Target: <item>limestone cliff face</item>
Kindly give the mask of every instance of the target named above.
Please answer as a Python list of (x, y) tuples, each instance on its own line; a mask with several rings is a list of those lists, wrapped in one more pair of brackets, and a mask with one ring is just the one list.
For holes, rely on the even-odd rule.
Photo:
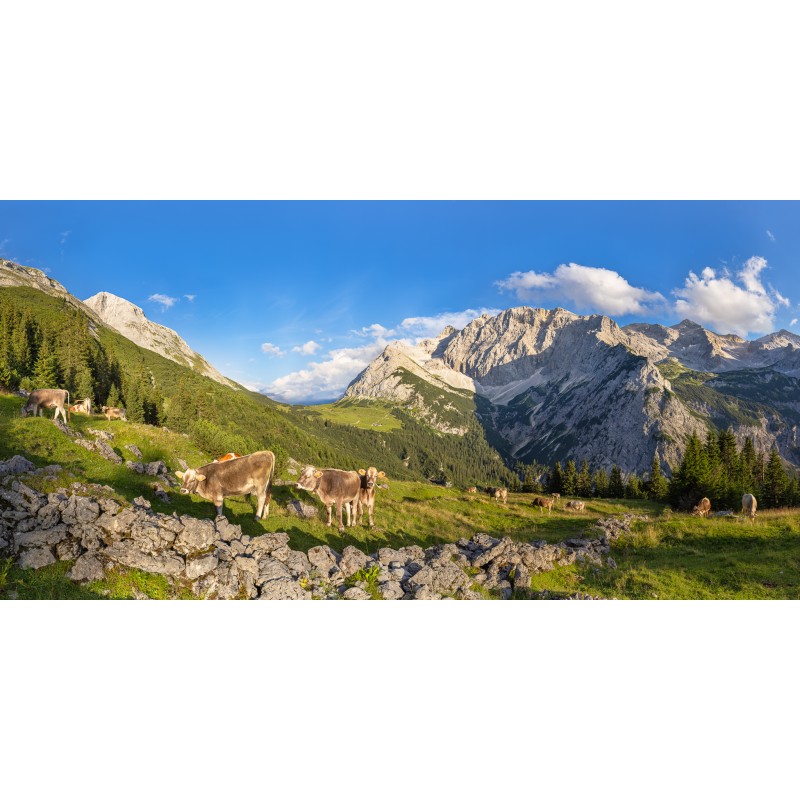
[(197, 353), (173, 330), (147, 319), (142, 309), (129, 301), (107, 292), (101, 292), (83, 301), (83, 304), (90, 309), (107, 325), (140, 346), (153, 351), (175, 362), (188, 367), (224, 385), (234, 388), (238, 388), (236, 384), (226, 378)]
[(733, 429), (739, 439), (751, 436), (759, 448), (777, 447), (787, 460), (800, 464), (797, 432), (800, 414), (800, 337), (783, 330), (750, 342), (735, 336), (721, 336), (688, 320), (672, 327), (638, 324), (622, 327), (606, 316), (581, 316), (559, 308), (551, 310), (522, 307), (475, 319), (460, 331), (451, 329), (414, 347), (394, 342), (349, 385), (346, 394), (425, 406), (420, 380), (433, 391), (475, 394), (481, 424), (507, 445), (503, 448), (507, 457), (548, 462), (571, 458), (609, 467), (616, 462), (624, 471), (647, 472), (654, 452), (667, 470), (679, 461), (692, 432), (704, 437), (709, 427)]

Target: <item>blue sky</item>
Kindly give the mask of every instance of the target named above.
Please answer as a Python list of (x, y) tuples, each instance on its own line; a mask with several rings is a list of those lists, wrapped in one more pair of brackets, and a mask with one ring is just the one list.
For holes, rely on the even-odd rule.
[(81, 300), (101, 291), (112, 292), (142, 307), (149, 318), (174, 329), (227, 376), (290, 403), (334, 398), (391, 338), (414, 340), (437, 332), (448, 322), (460, 327), (479, 313), (521, 305), (564, 307), (580, 313), (607, 313), (619, 322), (652, 321), (671, 325), (687, 316), (721, 333), (733, 332), (753, 337), (781, 327), (798, 331), (800, 288), (800, 204), (793, 202), (210, 202), (0, 202), (0, 256), (45, 270)]

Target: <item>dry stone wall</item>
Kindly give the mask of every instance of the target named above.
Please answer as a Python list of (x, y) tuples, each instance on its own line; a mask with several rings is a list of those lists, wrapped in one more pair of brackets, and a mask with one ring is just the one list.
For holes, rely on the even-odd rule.
[(481, 599), (488, 594), (506, 599), (529, 592), (532, 574), (579, 561), (614, 567), (608, 556), (611, 541), (629, 528), (631, 519), (603, 520), (594, 537), (573, 538), (559, 544), (517, 542), (484, 534), (424, 549), (415, 545), (394, 549), (386, 546), (369, 555), (350, 545), (340, 553), (325, 545), (315, 546), (306, 553), (288, 548), (289, 534), (280, 532), (251, 537), (222, 516), (215, 521), (153, 511), (148, 500), (140, 496), (127, 506), (114, 499), (112, 487), (79, 483), (45, 494), (25, 484), (25, 474), (59, 474), (58, 464), (37, 471), (31, 463), (17, 456), (0, 465), (0, 510), (0, 554), (12, 556), (20, 567), (38, 569), (60, 560), (74, 562), (68, 577), (79, 582), (99, 581), (115, 567), (128, 567), (162, 575), (200, 597), (224, 599), (396, 599)]

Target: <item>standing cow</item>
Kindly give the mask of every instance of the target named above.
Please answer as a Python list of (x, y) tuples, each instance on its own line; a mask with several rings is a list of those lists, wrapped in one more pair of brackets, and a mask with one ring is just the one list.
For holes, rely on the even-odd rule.
[[(345, 532), (342, 516), (343, 505), (347, 507), (347, 526), (353, 525), (360, 512), (361, 477), (357, 472), (334, 469), (318, 469), (308, 464), (302, 471), (296, 484), (298, 488), (317, 494), (327, 509), (327, 525), (332, 526), (332, 505), (337, 504), (338, 526), (340, 534)], [(351, 504), (352, 506), (352, 523), (351, 520)]]
[(224, 499), (228, 496), (254, 494), (257, 499), (256, 520), (268, 516), (271, 496), (271, 486), (275, 463), (274, 453), (270, 451), (260, 451), (249, 455), (223, 462), (214, 462), (198, 468), (175, 473), (182, 485), (180, 490), (182, 494), (195, 493), (215, 504), (218, 516), (222, 516)]
[(54, 420), (58, 419), (60, 413), (64, 422), (67, 423), (67, 413), (65, 409), (65, 405), (69, 408), (69, 391), (60, 389), (38, 389), (31, 392), (28, 397), (26, 404), (21, 410), (21, 416), (26, 417), (30, 412), (34, 416), (41, 415), (43, 409), (55, 408)]
[(743, 495), (742, 500), (742, 507), (741, 514), (747, 514), (752, 521), (756, 515), (757, 503), (756, 499), (753, 495), (748, 493)]
[(708, 517), (711, 511), (711, 504), (708, 498), (705, 497), (700, 500), (698, 504), (693, 508), (692, 513), (693, 516)]
[(545, 498), (536, 496), (533, 500), (531, 504), (535, 507), (539, 507), (541, 514), (546, 507), (549, 515), (551, 512), (555, 501), (551, 498)]
[(91, 414), (91, 407), (92, 403), (90, 398), (86, 398), (74, 405), (68, 407), (69, 412), (76, 413), (80, 413)]
[(357, 521), (363, 525), (363, 520), (364, 508), (367, 508), (368, 514), (369, 528), (373, 527), (373, 515), (375, 499), (377, 479), (385, 477), (385, 473), (374, 467), (370, 467), (366, 470), (360, 468), (358, 472), (361, 481), (360, 486), (360, 497)]
[(102, 406), (101, 411), (102, 413), (109, 421), (114, 420), (118, 420), (127, 421), (126, 411), (122, 408)]

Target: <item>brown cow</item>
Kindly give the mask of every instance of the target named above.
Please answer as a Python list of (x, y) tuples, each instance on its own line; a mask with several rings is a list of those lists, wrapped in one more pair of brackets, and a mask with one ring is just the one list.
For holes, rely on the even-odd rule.
[(85, 398), (85, 399), (69, 407), (69, 411), (73, 413), (80, 413), (91, 414), (91, 398)]
[(493, 498), (498, 500), (502, 500), (505, 505), (507, 502), (508, 491), (507, 488), (500, 487), (494, 489), (493, 494)]
[(28, 396), (26, 404), (21, 410), (21, 416), (25, 417), (31, 412), (33, 416), (42, 415), (42, 409), (55, 408), (54, 421), (58, 419), (60, 413), (64, 422), (67, 423), (67, 413), (65, 409), (65, 403), (69, 408), (69, 391), (60, 389), (38, 389), (32, 391)]
[(550, 515), (555, 501), (551, 498), (545, 498), (536, 496), (533, 500), (531, 504), (535, 507), (539, 506), (541, 514), (546, 507)]
[(373, 527), (373, 515), (375, 499), (377, 479), (385, 477), (385, 472), (382, 471), (378, 472), (376, 467), (370, 467), (366, 470), (359, 468), (358, 473), (360, 477), (360, 495), (358, 513), (358, 522), (363, 525), (363, 520), (364, 508), (367, 508), (368, 514), (369, 528)]
[(118, 420), (127, 421), (127, 418), (125, 409), (114, 407), (103, 406), (101, 409), (102, 414), (110, 421), (113, 420)]
[(708, 517), (711, 511), (711, 504), (709, 498), (703, 497), (699, 502), (692, 510), (692, 515), (702, 517)]
[(232, 460), (238, 458), (242, 458), (241, 454), (230, 452), (218, 458), (214, 459), (212, 463), (220, 463)]
[(742, 500), (742, 514), (747, 514), (752, 521), (756, 515), (757, 503), (756, 499), (753, 495), (748, 493), (743, 495)]
[(255, 453), (225, 462), (213, 462), (195, 469), (174, 473), (182, 483), (180, 491), (183, 494), (195, 493), (215, 504), (218, 516), (222, 516), (224, 499), (228, 496), (254, 494), (257, 499), (256, 520), (268, 516), (271, 496), (271, 486), (275, 463), (275, 455), (270, 451), (260, 451)]
[[(327, 525), (332, 526), (332, 505), (337, 504), (338, 528), (342, 534), (345, 530), (342, 518), (343, 505), (347, 507), (347, 522), (348, 526), (354, 525), (360, 510), (361, 478), (357, 472), (334, 469), (318, 469), (308, 464), (302, 471), (296, 484), (298, 488), (317, 494), (327, 509)], [(351, 503), (353, 512), (351, 523)]]

